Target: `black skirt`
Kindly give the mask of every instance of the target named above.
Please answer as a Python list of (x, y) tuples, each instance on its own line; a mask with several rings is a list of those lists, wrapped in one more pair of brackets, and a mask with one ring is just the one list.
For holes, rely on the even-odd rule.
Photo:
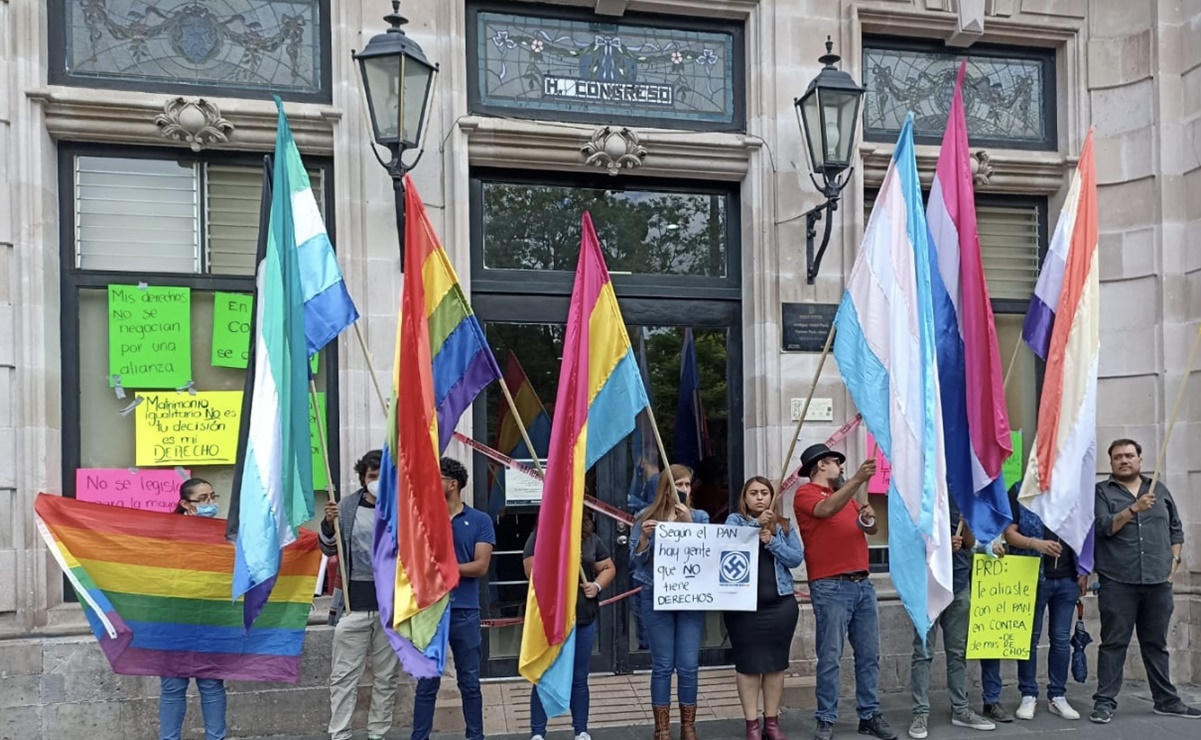
[(799, 608), (794, 595), (779, 596), (775, 574), (775, 558), (765, 546), (760, 545), (757, 608), (755, 612), (724, 612), (724, 618), (734, 655), (735, 668), (738, 673), (755, 675), (780, 672), (788, 669), (791, 644), (799, 616)]

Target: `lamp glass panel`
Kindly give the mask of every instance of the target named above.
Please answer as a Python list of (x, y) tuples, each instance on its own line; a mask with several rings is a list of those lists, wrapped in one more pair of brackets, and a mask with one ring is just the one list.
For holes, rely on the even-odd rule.
[(819, 105), (819, 92), (815, 90), (801, 100), (801, 110), (805, 131), (805, 136), (809, 151), (811, 167), (814, 173), (820, 174), (823, 170), (825, 161), (825, 147), (824, 143), (822, 116)]
[(400, 76), (400, 67), (396, 56), (370, 58), (363, 61), (362, 67), (370, 105), (376, 140), (382, 143), (398, 140)]
[(845, 167), (849, 165), (855, 137), (857, 111), (860, 97), (856, 90), (827, 89), (818, 89), (821, 100), (822, 120), (826, 137), (824, 141), (824, 158), (827, 164)]
[(402, 70), (403, 84), (402, 105), (400, 116), (403, 126), (402, 140), (413, 147), (417, 146), (421, 131), (429, 89), (433, 76), (433, 68), (411, 58), (402, 58)]

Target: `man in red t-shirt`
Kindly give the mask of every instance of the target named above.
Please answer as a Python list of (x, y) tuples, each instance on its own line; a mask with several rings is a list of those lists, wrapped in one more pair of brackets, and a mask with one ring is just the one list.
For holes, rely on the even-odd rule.
[(796, 492), (794, 510), (803, 541), (811, 600), (816, 620), (817, 700), (815, 740), (830, 740), (836, 720), (840, 681), (840, 665), (845, 641), (849, 638), (854, 655), (856, 686), (856, 711), (859, 718), (858, 733), (886, 740), (894, 740), (897, 735), (880, 713), (878, 694), (879, 658), (879, 632), (876, 596), (869, 577), (868, 549), (865, 534), (876, 534), (877, 526), (871, 505), (855, 503), (853, 496), (876, 472), (875, 460), (866, 460), (849, 480), (843, 481), (845, 456), (819, 443), (802, 452), (800, 473), (811, 481)]

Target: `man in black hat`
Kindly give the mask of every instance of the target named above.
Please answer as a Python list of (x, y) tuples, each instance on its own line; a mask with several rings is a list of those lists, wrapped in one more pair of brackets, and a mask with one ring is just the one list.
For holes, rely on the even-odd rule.
[(802, 452), (800, 474), (809, 478), (809, 483), (801, 487), (794, 498), (794, 511), (805, 546), (805, 559), (816, 624), (817, 677), (816, 696), (817, 702), (815, 740), (830, 740), (837, 717), (840, 666), (844, 643), (849, 639), (854, 655), (858, 733), (886, 740), (893, 740), (898, 736), (880, 714), (878, 694), (879, 656), (879, 631), (876, 596), (869, 577), (868, 549), (865, 534), (876, 534), (877, 526), (871, 505), (854, 502), (854, 495), (877, 472), (874, 459), (866, 460), (849, 480), (844, 480), (844, 455), (818, 443)]

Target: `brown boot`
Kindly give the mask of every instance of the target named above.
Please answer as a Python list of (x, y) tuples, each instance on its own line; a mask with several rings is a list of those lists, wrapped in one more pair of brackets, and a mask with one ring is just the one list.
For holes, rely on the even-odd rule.
[(679, 704), (681, 725), (680, 740), (697, 740), (695, 725), (697, 707), (695, 704), (691, 705)]
[(745, 740), (761, 740), (761, 729), (759, 719), (753, 720), (746, 720)]
[(779, 724), (779, 716), (774, 717), (764, 717), (763, 735), (766, 740), (789, 740), (783, 732)]
[(672, 740), (670, 725), (670, 706), (653, 706), (654, 724), (654, 740)]

